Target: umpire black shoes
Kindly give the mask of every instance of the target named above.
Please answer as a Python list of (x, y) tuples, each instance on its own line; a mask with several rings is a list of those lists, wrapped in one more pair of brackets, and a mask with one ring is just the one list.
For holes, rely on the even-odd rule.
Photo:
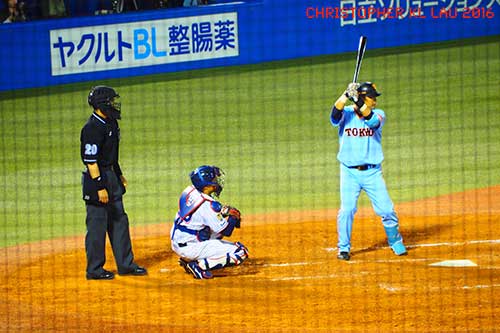
[(144, 267), (138, 266), (137, 267), (129, 271), (125, 272), (121, 272), (117, 273), (121, 276), (128, 275), (140, 276), (143, 276), (148, 274), (147, 270)]
[(109, 271), (103, 270), (103, 272), (98, 274), (91, 274), (87, 273), (86, 275), (86, 279), (89, 280), (110, 280), (114, 279), (114, 273), (113, 273)]
[(346, 261), (350, 260), (350, 257), (349, 252), (341, 252), (337, 255), (337, 259), (341, 260), (345, 260)]

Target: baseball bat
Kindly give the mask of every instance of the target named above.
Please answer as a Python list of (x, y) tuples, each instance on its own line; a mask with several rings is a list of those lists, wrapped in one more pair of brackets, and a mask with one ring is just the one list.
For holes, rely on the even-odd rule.
[(357, 82), (358, 77), (361, 65), (366, 48), (367, 41), (367, 37), (365, 36), (360, 36), (358, 48), (357, 52), (356, 65), (353, 78), (353, 83)]

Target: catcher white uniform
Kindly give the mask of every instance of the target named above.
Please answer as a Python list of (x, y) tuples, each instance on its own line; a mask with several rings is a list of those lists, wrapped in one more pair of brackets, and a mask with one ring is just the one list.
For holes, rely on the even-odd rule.
[(179, 209), (176, 215), (170, 234), (172, 250), (181, 257), (179, 263), (186, 271), (198, 279), (205, 279), (212, 278), (211, 270), (241, 264), (248, 256), (248, 251), (244, 245), (238, 242), (231, 242), (223, 240), (224, 236), (230, 236), (235, 228), (240, 228), (240, 215), (237, 209), (223, 205), (214, 199), (219, 195), (223, 188), (224, 174), (219, 168), (212, 166), (202, 166), (194, 170), (190, 175), (193, 185), (189, 186), (183, 191), (179, 200)]

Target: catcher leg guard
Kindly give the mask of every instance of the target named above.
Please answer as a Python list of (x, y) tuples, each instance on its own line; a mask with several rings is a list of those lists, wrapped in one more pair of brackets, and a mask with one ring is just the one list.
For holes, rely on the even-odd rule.
[(238, 242), (234, 243), (237, 247), (236, 251), (233, 253), (233, 257), (229, 257), (229, 263), (226, 264), (226, 266), (233, 266), (240, 265), (244, 260), (248, 258), (248, 254), (249, 254), (248, 250), (242, 243)]
[(403, 255), (407, 255), (407, 251), (406, 248), (403, 243), (403, 239), (401, 235), (398, 230), (398, 226), (396, 225), (397, 226), (387, 227), (384, 226), (384, 228), (388, 239), (388, 243), (396, 255), (400, 256)]
[(218, 257), (213, 257), (197, 260), (200, 267), (206, 270), (211, 270), (240, 265), (244, 260), (248, 258), (248, 249), (244, 245), (239, 242), (237, 242), (232, 245), (233, 251), (229, 252), (222, 256)]

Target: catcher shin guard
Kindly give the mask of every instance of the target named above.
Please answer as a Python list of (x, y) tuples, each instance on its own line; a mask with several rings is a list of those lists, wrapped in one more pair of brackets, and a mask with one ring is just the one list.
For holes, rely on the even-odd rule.
[(209, 258), (198, 260), (198, 265), (204, 270), (211, 270), (240, 265), (244, 260), (248, 258), (248, 251), (246, 247), (239, 242), (234, 243), (238, 247), (232, 253), (228, 253), (224, 256), (216, 258)]
[(407, 253), (406, 247), (404, 246), (402, 237), (398, 230), (398, 226), (386, 227), (384, 226), (385, 231), (388, 239), (388, 243), (396, 255), (400, 256), (401, 255), (406, 255)]

